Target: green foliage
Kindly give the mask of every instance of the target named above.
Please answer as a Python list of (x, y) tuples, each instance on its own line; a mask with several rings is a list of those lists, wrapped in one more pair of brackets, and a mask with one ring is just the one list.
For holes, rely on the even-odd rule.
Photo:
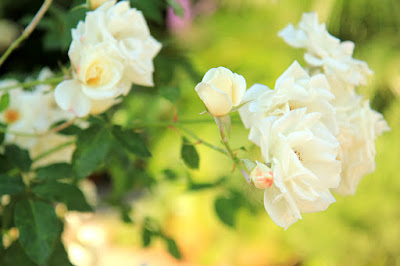
[(36, 186), (32, 188), (32, 192), (43, 199), (53, 201), (65, 203), (69, 210), (74, 210), (84, 212), (92, 211), (92, 209), (88, 203), (87, 203), (85, 198), (79, 188), (74, 185), (69, 184), (65, 183), (53, 182), (47, 182), (47, 183)]
[(143, 227), (142, 234), (142, 245), (145, 247), (149, 246), (151, 242), (152, 232), (148, 229), (145, 227)]
[(236, 219), (235, 219), (237, 211), (238, 211), (241, 205), (241, 203), (238, 196), (234, 195), (229, 197), (220, 196), (215, 199), (214, 206), (215, 211), (219, 219), (226, 225), (231, 226), (229, 227), (234, 227), (236, 223)]
[(163, 24), (164, 18), (164, 14), (166, 7), (166, 5), (165, 0), (148, 0), (144, 1), (140, 0), (130, 0), (131, 6), (141, 10), (146, 18), (147, 19), (160, 25)]
[(41, 181), (50, 181), (57, 180), (74, 177), (74, 173), (73, 169), (71, 165), (67, 163), (56, 163), (43, 167), (37, 168), (36, 171), (36, 180)]
[(167, 244), (169, 253), (174, 257), (177, 259), (181, 259), (181, 254), (177, 246), (175, 241), (174, 240), (170, 238), (166, 238), (165, 240)]
[(112, 138), (110, 133), (105, 126), (98, 125), (94, 125), (85, 130), (80, 132), (77, 137), (77, 147), (73, 155), (73, 168), (78, 178), (84, 178), (92, 173), (99, 165), (103, 161), (107, 154), (109, 150), (112, 143)]
[(7, 109), (8, 105), (9, 105), (10, 97), (9, 93), (6, 93), (0, 96), (0, 112), (2, 112)]
[(26, 253), (32, 260), (38, 264), (45, 264), (52, 253), (56, 239), (59, 235), (60, 228), (60, 224), (55, 213), (53, 206), (44, 202), (27, 199), (22, 199), (17, 202), (14, 215), (15, 223), (19, 231), (19, 242)]
[(32, 163), (32, 161), (27, 150), (22, 149), (16, 145), (7, 145), (5, 148), (5, 155), (7, 159), (7, 161), (10, 165), (11, 166), (15, 167), (24, 172), (25, 172), (29, 171)]
[(0, 196), (7, 195), (13, 195), (24, 191), (25, 190), (25, 186), (21, 178), (22, 177), (17, 177), (9, 176), (2, 174), (0, 174)]
[(161, 96), (165, 98), (171, 102), (174, 103), (176, 102), (180, 95), (180, 88), (177, 86), (164, 86), (162, 87), (161, 87), (159, 92)]
[(34, 263), (26, 254), (18, 241), (16, 241), (1, 254), (0, 259), (0, 265), (9, 266), (15, 265), (22, 266), (34, 266), (38, 265)]
[(152, 155), (151, 154), (147, 148), (144, 141), (140, 135), (136, 133), (131, 130), (124, 129), (119, 126), (115, 126), (112, 128), (112, 132), (116, 140), (126, 149), (130, 152), (136, 155), (144, 157), (148, 157)]
[(192, 146), (185, 137), (182, 138), (181, 157), (185, 163), (188, 167), (194, 169), (198, 169), (199, 167), (199, 161), (200, 159), (196, 149), (193, 144)]

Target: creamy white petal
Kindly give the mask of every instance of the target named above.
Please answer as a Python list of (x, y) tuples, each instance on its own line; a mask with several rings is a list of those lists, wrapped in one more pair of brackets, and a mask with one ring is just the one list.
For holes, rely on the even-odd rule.
[(82, 86), (78, 81), (74, 80), (67, 80), (60, 83), (56, 88), (54, 93), (56, 102), (62, 109), (70, 111), (80, 118), (88, 114), (91, 108), (91, 101), (82, 91)]
[(228, 94), (206, 83), (202, 82), (195, 87), (195, 89), (199, 96), (206, 106), (209, 112), (214, 116), (222, 116), (228, 113), (232, 108), (232, 102)]

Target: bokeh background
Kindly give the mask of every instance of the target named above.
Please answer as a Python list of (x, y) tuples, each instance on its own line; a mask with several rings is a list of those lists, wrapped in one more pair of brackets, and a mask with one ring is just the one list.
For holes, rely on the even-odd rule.
[[(90, 178), (87, 194), (97, 201), (97, 214), (71, 214), (66, 221), (64, 240), (72, 262), (81, 265), (337, 265), (400, 265), (400, 181), (398, 177), (400, 153), (400, 30), (400, 2), (393, 0), (309, 0), (305, 1), (295, 0), (200, 0), (191, 2), (184, 19), (167, 17), (165, 13), (150, 23), (157, 29), (157, 19), (169, 19), (168, 28), (151, 31), (157, 36), (166, 36), (165, 29), (172, 35), (164, 45), (169, 52), (156, 62), (156, 76), (169, 76), (172, 67), (174, 72), (169, 83), (173, 90), (163, 89), (161, 95), (167, 93), (174, 103), (156, 93), (160, 88), (136, 88), (113, 115), (114, 122), (124, 125), (137, 121), (171, 120), (175, 112), (181, 120), (207, 119), (199, 114), (205, 109), (193, 88), (209, 68), (223, 66), (246, 77), (248, 87), (255, 83), (264, 83), (273, 89), (275, 80), (297, 59), (303, 66), (303, 51), (289, 47), (276, 34), (289, 23), (297, 25), (303, 12), (317, 11), (321, 22), (325, 21), (329, 32), (342, 40), (352, 40), (356, 45), (354, 57), (365, 61), (375, 73), (367, 85), (356, 90), (370, 99), (372, 108), (383, 113), (392, 130), (376, 140), (376, 172), (364, 177), (354, 196), (343, 197), (336, 195), (337, 202), (323, 212), (303, 215), (303, 220), (296, 222), (286, 232), (270, 220), (263, 206), (262, 193), (248, 186), (239, 172), (233, 172), (232, 160), (201, 144), (195, 145), (200, 157), (199, 170), (188, 170), (180, 156), (181, 133), (173, 129), (153, 127), (147, 129), (153, 157), (143, 166), (134, 166), (130, 172), (121, 171), (123, 162), (115, 158), (108, 167)], [(44, 21), (29, 41), (29, 47), (25, 46), (16, 51), (0, 71), (1, 79), (7, 77), (25, 78), (27, 74), (38, 72), (44, 65), (56, 69), (68, 60), (66, 53), (70, 41), (69, 30), (82, 15), (79, 10), (66, 18), (61, 16), (59, 25)], [(0, 50), (4, 48), (29, 20), (42, 1), (20, 0), (1, 0), (0, 5)], [(170, 255), (163, 241), (155, 238), (149, 247), (142, 247), (143, 233), (140, 224), (147, 216), (156, 221), (165, 233), (174, 238), (182, 254), (182, 260), (177, 260)], [(248, 133), (240, 123), (238, 116), (234, 115), (230, 144), (238, 150), (238, 156), (257, 158), (259, 152), (247, 139)], [(193, 123), (186, 126), (199, 137), (219, 146), (219, 132), (211, 119), (209, 123)], [(216, 199), (223, 199), (224, 217), (216, 212)], [(115, 200), (123, 200), (125, 209), (121, 211), (109, 206)], [(57, 7), (68, 7), (83, 2), (55, 1)], [(202, 188), (188, 186), (188, 182), (207, 184)], [(49, 15), (57, 17), (57, 9), (52, 9)], [(156, 1), (147, 1), (146, 9)], [(187, 61), (179, 61), (183, 55)], [(64, 37), (57, 37), (57, 32)]]

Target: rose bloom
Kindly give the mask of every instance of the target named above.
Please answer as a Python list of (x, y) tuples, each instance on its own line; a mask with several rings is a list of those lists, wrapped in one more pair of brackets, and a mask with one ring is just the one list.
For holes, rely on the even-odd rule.
[(132, 84), (123, 76), (124, 66), (121, 61), (121, 56), (116, 47), (110, 43), (102, 43), (92, 47), (87, 47), (86, 52), (80, 59), (79, 66), (77, 70), (75, 79), (63, 81), (55, 88), (55, 99), (60, 108), (73, 112), (76, 116), (83, 117), (90, 113), (94, 114), (103, 112), (118, 101), (116, 97), (127, 94)]
[(271, 116), (262, 121), (261, 153), (265, 162), (271, 164), (273, 184), (265, 188), (264, 197), (264, 204), (266, 210), (274, 222), (285, 229), (302, 217), (300, 213), (306, 213), (323, 211), (336, 201), (329, 190), (338, 186), (340, 180), (341, 164), (336, 158), (339, 151), (339, 144), (337, 140), (320, 120), (321, 113), (308, 113), (304, 107), (290, 111), (279, 118)]
[(269, 116), (281, 116), (292, 110), (305, 107), (308, 113), (317, 112), (321, 114), (321, 120), (328, 128), (333, 135), (337, 134), (338, 129), (336, 124), (335, 109), (332, 104), (335, 97), (330, 91), (330, 87), (325, 75), (320, 74), (310, 77), (304, 69), (303, 69), (296, 60), (277, 80), (275, 84), (275, 89), (273, 90), (262, 84), (256, 84), (247, 90), (244, 96), (243, 102), (249, 103), (240, 108), (239, 112), (242, 120), (246, 128), (250, 128), (250, 140), (259, 146), (261, 134), (259, 127), (260, 121)]
[(209, 113), (215, 117), (223, 116), (229, 113), (233, 107), (238, 106), (242, 101), (243, 96), (246, 90), (246, 82), (243, 76), (239, 75), (224, 67), (219, 67), (217, 68), (213, 68), (206, 72), (202, 80), (202, 82), (198, 83), (195, 89), (199, 96), (206, 106)]
[(359, 183), (364, 176), (375, 171), (375, 158), (376, 154), (375, 143), (376, 138), (384, 132), (390, 130), (389, 126), (380, 113), (375, 111), (370, 108), (369, 101), (363, 99), (359, 96), (348, 99), (348, 103), (337, 107), (337, 117), (339, 125), (339, 129), (338, 139), (340, 143), (341, 150), (338, 158), (342, 161), (342, 179), (339, 186), (335, 191), (344, 195), (350, 195), (354, 194)]
[[(319, 24), (317, 13), (304, 13), (296, 29), (291, 23), (277, 34), (286, 41), (285, 42), (294, 47), (307, 49), (304, 57), (305, 61), (313, 68), (321, 68), (324, 73), (330, 78), (334, 78), (339, 80), (344, 83), (348, 83), (354, 85), (362, 85), (366, 84), (367, 76), (372, 75), (372, 71), (365, 62), (352, 58), (354, 47), (354, 43), (350, 41), (346, 41), (342, 42), (337, 38), (329, 34), (325, 24)], [(336, 94), (333, 87), (332, 86), (333, 93)]]
[[(54, 100), (54, 94), (50, 85), (38, 85), (31, 91), (27, 91), (20, 88), (15, 88), (10, 91), (10, 101), (7, 109), (0, 113), (0, 121), (7, 125), (7, 130), (12, 131), (31, 134), (35, 134), (39, 135), (47, 132), (53, 124), (62, 120), (69, 120), (74, 117), (71, 113), (60, 110)], [(45, 135), (41, 137), (22, 136), (9, 133), (5, 134), (5, 144), (15, 144), (29, 151), (31, 157), (35, 157), (41, 153), (71, 139), (72, 138), (56, 134)], [(56, 153), (48, 157), (48, 162), (52, 161), (69, 161), (72, 152), (65, 152)], [(38, 80), (42, 80), (53, 76), (52, 72), (47, 68), (45, 68), (39, 73)], [(15, 80), (4, 80), (0, 82), (0, 88), (9, 86), (19, 83)]]
[(88, 12), (84, 22), (79, 22), (76, 29), (71, 30), (73, 39), (69, 51), (69, 56), (74, 67), (78, 69), (81, 61), (80, 59), (86, 52), (85, 45), (94, 46), (100, 43), (106, 42), (116, 47), (120, 54), (122, 63), (124, 66), (124, 74), (128, 80), (136, 84), (146, 86), (154, 86), (152, 75), (154, 70), (153, 59), (161, 49), (161, 44), (155, 39), (151, 35), (145, 19), (141, 11), (129, 7), (129, 1), (121, 1), (117, 3), (114, 1), (107, 1), (94, 11)]

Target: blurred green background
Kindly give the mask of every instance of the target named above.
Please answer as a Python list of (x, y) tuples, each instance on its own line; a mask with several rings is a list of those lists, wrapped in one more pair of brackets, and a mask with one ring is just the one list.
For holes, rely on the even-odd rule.
[[(247, 186), (243, 177), (236, 172), (232, 172), (233, 166), (230, 159), (202, 145), (196, 145), (200, 158), (200, 170), (188, 170), (180, 157), (181, 134), (174, 130), (154, 128), (148, 129), (153, 157), (147, 164), (146, 175), (119, 172), (118, 165), (108, 171), (113, 174), (114, 193), (118, 194), (118, 175), (130, 175), (135, 179), (151, 176), (154, 183), (150, 189), (144, 189), (134, 180), (127, 184), (123, 182), (119, 185), (120, 192), (136, 188), (127, 203), (133, 207), (130, 215), (135, 222), (150, 216), (159, 221), (163, 230), (175, 239), (182, 253), (182, 261), (166, 259), (162, 264), (170, 260), (172, 264), (239, 265), (400, 265), (400, 179), (396, 180), (400, 155), (400, 106), (399, 102), (400, 84), (400, 16), (400, 2), (393, 0), (328, 0), (324, 1), (274, 0), (227, 0), (218, 2), (214, 13), (199, 14), (184, 32), (179, 32), (172, 42), (191, 60), (200, 75), (213, 67), (224, 66), (245, 77), (249, 88), (253, 83), (262, 83), (274, 88), (274, 82), (295, 59), (303, 64), (303, 51), (289, 47), (276, 34), (289, 23), (297, 25), (303, 12), (317, 11), (321, 22), (326, 22), (329, 32), (342, 40), (352, 40), (356, 45), (354, 58), (366, 61), (375, 74), (371, 79), (368, 86), (358, 88), (358, 92), (369, 98), (374, 109), (383, 113), (392, 130), (376, 140), (376, 172), (363, 178), (354, 196), (344, 197), (336, 195), (337, 203), (333, 204), (324, 212), (303, 215), (303, 220), (296, 222), (286, 232), (270, 220), (263, 206), (262, 193)], [(185, 71), (178, 69), (172, 83), (179, 87), (180, 97), (174, 104), (163, 98), (138, 89), (130, 95), (121, 109), (115, 111), (113, 119), (117, 123), (127, 125), (135, 121), (172, 119), (176, 109), (179, 119), (207, 119), (198, 114), (205, 109), (194, 90), (197, 81), (191, 79)], [(112, 229), (111, 245), (127, 248), (139, 257), (150, 249), (155, 251), (151, 256), (142, 260), (149, 265), (161, 265), (153, 261), (163, 253), (162, 243), (155, 241), (150, 248), (140, 249), (142, 240), (140, 228), (136, 223), (126, 224), (109, 220), (112, 215), (110, 210), (100, 206), (97, 218), (108, 230)], [(233, 123), (231, 143), (234, 148), (245, 146), (248, 151), (238, 151), (238, 157), (257, 156), (257, 150), (247, 139), (248, 133), (240, 123)], [(219, 145), (219, 135), (216, 125), (211, 123), (191, 124), (186, 127), (206, 141)], [(226, 226), (216, 215), (214, 201), (219, 197), (230, 199), (224, 206), (235, 218), (234, 226)], [(40, 69), (44, 64), (58, 65), (42, 56), (39, 61), (30, 61), (28, 66), (20, 67), (9, 62), (9, 67), (17, 77), (24, 70)], [(195, 183), (212, 183), (224, 177), (224, 184), (207, 189), (187, 190), (188, 175)], [(49, 48), (52, 56), (60, 56), (65, 61), (65, 51)], [(101, 197), (102, 187), (97, 185)]]

